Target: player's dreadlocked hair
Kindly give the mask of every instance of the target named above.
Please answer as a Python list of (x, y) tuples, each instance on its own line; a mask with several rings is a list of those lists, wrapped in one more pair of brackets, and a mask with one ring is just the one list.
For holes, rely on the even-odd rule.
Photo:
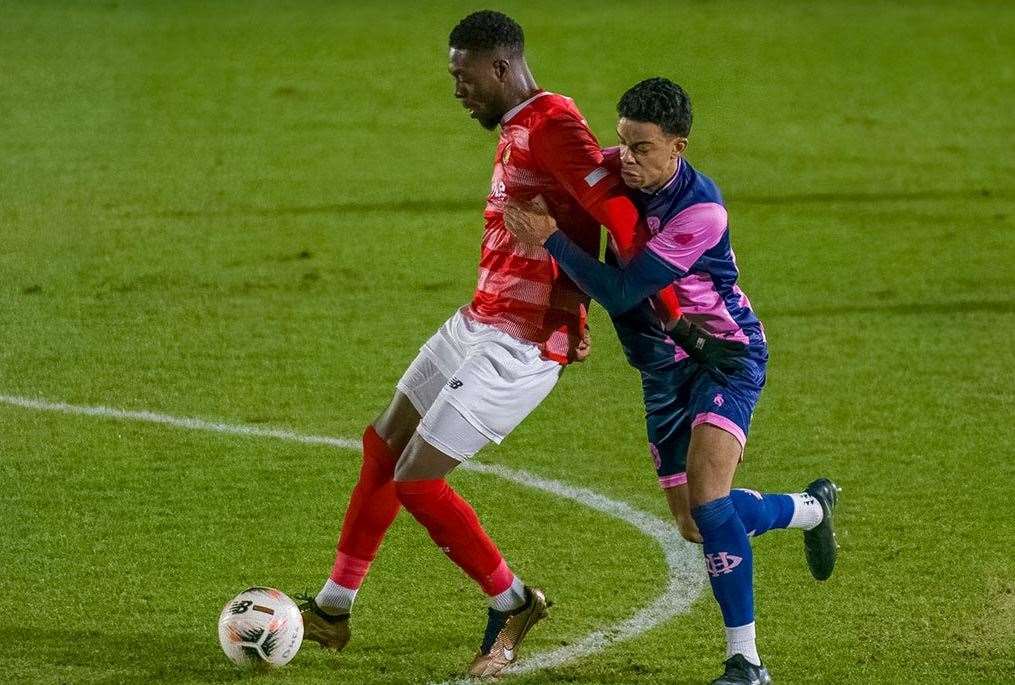
[(521, 54), (524, 46), (524, 34), (519, 24), (503, 13), (489, 10), (475, 12), (467, 16), (456, 25), (449, 35), (449, 47), (460, 49), (485, 51), (500, 47), (508, 48), (512, 54)]
[(642, 122), (655, 123), (666, 133), (686, 137), (690, 134), (692, 119), (692, 111), (689, 97), (680, 86), (663, 77), (655, 77), (639, 82), (624, 93), (617, 105), (617, 112), (622, 117)]

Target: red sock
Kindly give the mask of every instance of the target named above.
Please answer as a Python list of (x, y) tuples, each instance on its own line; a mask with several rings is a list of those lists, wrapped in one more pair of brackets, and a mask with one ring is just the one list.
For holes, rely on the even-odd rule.
[(372, 426), (368, 426), (363, 435), (363, 460), (359, 479), (351, 494), (344, 520), (336, 558), (330, 578), (336, 583), (351, 589), (359, 588), (374, 558), (386, 532), (397, 514), (399, 505), (392, 479), (397, 458)]
[(513, 575), (496, 546), (483, 529), (473, 508), (442, 479), (394, 482), (397, 495), (402, 504), (428, 531), (434, 542), (490, 596), (495, 596), (508, 589), (513, 581)]

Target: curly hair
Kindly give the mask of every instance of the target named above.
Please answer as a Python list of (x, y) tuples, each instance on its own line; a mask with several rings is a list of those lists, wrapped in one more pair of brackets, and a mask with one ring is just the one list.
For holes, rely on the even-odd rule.
[(666, 133), (686, 137), (690, 134), (692, 119), (692, 112), (690, 100), (686, 92), (677, 84), (663, 77), (655, 77), (641, 81), (626, 91), (617, 103), (617, 112), (622, 117), (642, 122), (655, 123)]
[(486, 51), (501, 47), (507, 48), (514, 54), (522, 53), (524, 46), (524, 34), (519, 24), (505, 14), (490, 10), (476, 11), (465, 17), (454, 27), (449, 36), (449, 47), (461, 49)]

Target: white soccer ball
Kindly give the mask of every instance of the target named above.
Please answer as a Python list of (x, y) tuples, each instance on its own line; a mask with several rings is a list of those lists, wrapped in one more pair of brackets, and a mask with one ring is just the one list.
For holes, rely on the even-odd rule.
[(252, 587), (239, 594), (227, 603), (220, 614), (218, 629), (220, 645), (228, 658), (238, 665), (275, 667), (285, 665), (293, 659), (300, 648), (304, 628), (299, 609), (291, 599), (279, 590), (265, 587)]

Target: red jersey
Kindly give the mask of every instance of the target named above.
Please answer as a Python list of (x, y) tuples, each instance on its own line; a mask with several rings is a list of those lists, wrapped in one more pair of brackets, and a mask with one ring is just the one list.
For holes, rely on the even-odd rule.
[(600, 223), (584, 210), (617, 186), (618, 177), (604, 168), (601, 148), (572, 99), (543, 91), (514, 108), (504, 116), (494, 162), (491, 189), (484, 214), (485, 222), (477, 287), (473, 300), (463, 311), (469, 317), (539, 346), (545, 358), (567, 364), (581, 333), (580, 305), (588, 305), (589, 298), (570, 280), (544, 248), (521, 243), (504, 227), (503, 206), (508, 197), (525, 200), (541, 195), (560, 230), (591, 255), (599, 257)]

